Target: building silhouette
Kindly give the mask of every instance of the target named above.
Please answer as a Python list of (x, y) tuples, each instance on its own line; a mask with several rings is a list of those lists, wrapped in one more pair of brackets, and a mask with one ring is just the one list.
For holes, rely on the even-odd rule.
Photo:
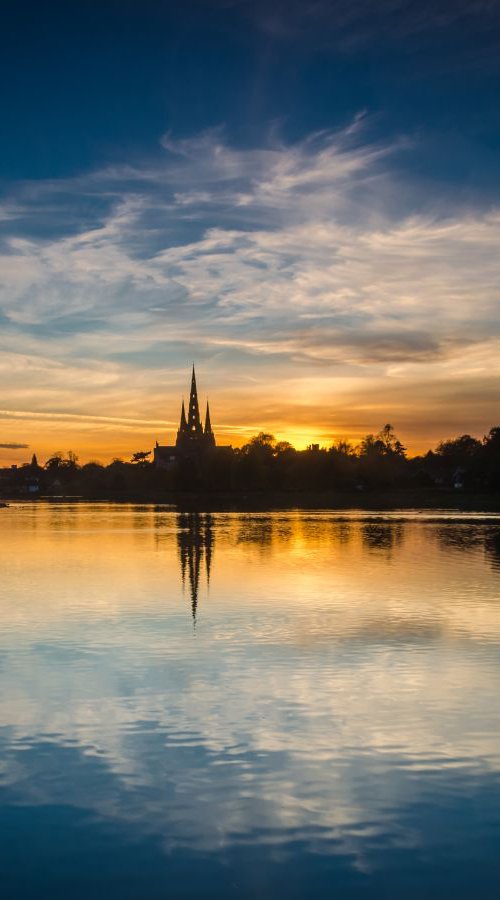
[(154, 450), (154, 464), (160, 468), (168, 468), (184, 460), (189, 460), (196, 463), (212, 452), (229, 449), (226, 447), (217, 446), (211, 423), (209, 405), (207, 400), (204, 427), (201, 420), (199, 409), (195, 369), (193, 364), (187, 417), (183, 399), (182, 404), (180, 422), (175, 445), (160, 445), (157, 440)]

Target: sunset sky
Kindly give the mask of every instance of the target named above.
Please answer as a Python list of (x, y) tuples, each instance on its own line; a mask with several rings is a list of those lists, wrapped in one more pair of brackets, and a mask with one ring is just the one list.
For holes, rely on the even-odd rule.
[(500, 0), (204, 0), (171, 3), (158, 0), (85, 0), (28, 4), (21, 1), (3, 10), (0, 53), (2, 140), (0, 151), (0, 465), (26, 461), (34, 451), (42, 463), (53, 451), (73, 449), (82, 460), (125, 457), (173, 438), (195, 361), (201, 403), (209, 396), (217, 441), (239, 445), (260, 429), (300, 446), (347, 437), (354, 442), (390, 421), (411, 453), (466, 431), (480, 437), (500, 420)]

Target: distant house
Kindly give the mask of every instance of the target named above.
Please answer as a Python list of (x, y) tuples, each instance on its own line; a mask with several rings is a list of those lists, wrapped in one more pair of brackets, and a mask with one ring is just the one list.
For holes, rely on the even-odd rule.
[(40, 480), (38, 474), (39, 470), (37, 464), (19, 466), (14, 465), (0, 469), (0, 493), (7, 496), (29, 496), (33, 497), (38, 495), (40, 491)]
[(204, 427), (202, 424), (199, 411), (195, 370), (193, 364), (188, 412), (186, 417), (184, 401), (182, 402), (180, 422), (177, 434), (176, 443), (172, 445), (160, 445), (157, 440), (154, 450), (154, 463), (156, 467), (167, 469), (182, 461), (188, 459), (198, 463), (205, 456), (216, 452), (227, 451), (230, 447), (217, 445), (211, 424), (208, 400), (207, 402)]
[(4, 467), (0, 468), (0, 493), (5, 494), (12, 486), (14, 482), (17, 472), (17, 467), (18, 466), (14, 465), (10, 467)]

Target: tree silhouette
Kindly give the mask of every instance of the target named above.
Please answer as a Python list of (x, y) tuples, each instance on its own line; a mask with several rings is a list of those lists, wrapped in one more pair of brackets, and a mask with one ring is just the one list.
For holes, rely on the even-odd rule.
[(149, 462), (149, 458), (151, 455), (151, 451), (137, 451), (132, 456), (131, 462), (138, 465), (142, 465)]
[[(464, 490), (500, 491), (500, 426), (494, 426), (481, 441), (467, 434), (440, 442), (435, 450), (410, 459), (392, 424), (385, 424), (377, 434), (367, 434), (356, 447), (341, 438), (326, 448), (313, 443), (305, 450), (297, 451), (288, 441), (279, 441), (270, 433), (261, 431), (240, 448), (222, 448), (208, 452), (198, 461), (189, 458), (179, 459), (167, 470), (157, 469), (150, 460), (151, 451), (136, 451), (129, 462), (116, 459), (106, 467), (93, 462), (80, 467), (76, 454), (70, 451), (65, 455), (60, 451), (53, 453), (36, 473), (42, 493), (67, 491), (85, 497), (105, 498), (114, 496), (155, 499), (168, 492), (259, 492), (263, 495), (276, 491), (310, 491), (320, 494), (325, 492), (383, 489), (445, 490), (462, 486)], [(33, 475), (36, 458), (10, 476), (13, 483)]]

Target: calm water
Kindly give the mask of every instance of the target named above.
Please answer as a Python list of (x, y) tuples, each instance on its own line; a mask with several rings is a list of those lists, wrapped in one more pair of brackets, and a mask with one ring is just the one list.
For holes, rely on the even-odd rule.
[(28, 898), (254, 898), (496, 898), (500, 896), (500, 519), (418, 514), (304, 513), (180, 515), (168, 508), (144, 506), (25, 504), (0, 510), (0, 867), (2, 896), (9, 900)]

